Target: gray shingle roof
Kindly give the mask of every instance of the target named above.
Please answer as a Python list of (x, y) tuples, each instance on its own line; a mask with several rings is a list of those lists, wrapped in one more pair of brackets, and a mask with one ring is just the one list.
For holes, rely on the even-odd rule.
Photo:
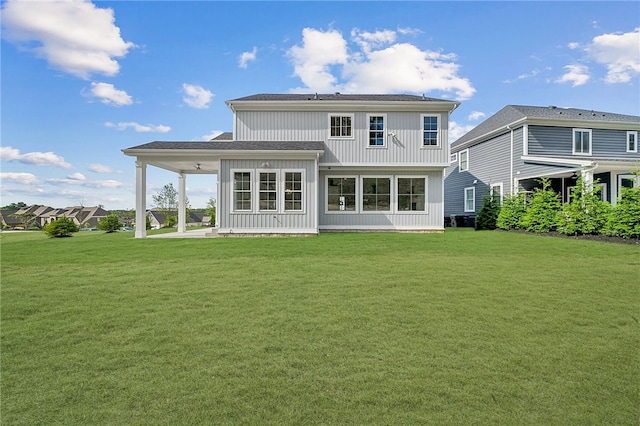
[(246, 101), (293, 101), (316, 100), (347, 101), (369, 101), (373, 102), (378, 101), (410, 102), (423, 101), (454, 102), (421, 96), (404, 94), (343, 94), (339, 93), (327, 94), (310, 93), (312, 94), (256, 94), (227, 101), (227, 102)]
[(572, 108), (561, 108), (552, 106), (548, 107), (513, 105), (508, 105), (458, 139), (452, 144), (452, 148), (456, 147), (495, 131), (517, 121), (528, 119), (556, 121), (567, 121), (568, 124), (573, 121), (608, 122), (631, 123), (640, 124), (640, 116), (627, 115), (605, 112)]
[(128, 148), (130, 150), (154, 150), (158, 149), (167, 150), (201, 150), (224, 151), (324, 151), (324, 143), (321, 141), (209, 141), (203, 142), (155, 141), (141, 145)]

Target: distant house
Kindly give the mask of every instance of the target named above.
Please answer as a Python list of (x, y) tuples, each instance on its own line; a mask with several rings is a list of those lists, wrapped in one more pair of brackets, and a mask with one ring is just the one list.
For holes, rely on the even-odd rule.
[(61, 217), (67, 217), (73, 220), (75, 224), (81, 227), (97, 227), (99, 221), (107, 216), (109, 212), (100, 207), (86, 207), (82, 206), (68, 207), (59, 209), (55, 209), (51, 207), (39, 205), (31, 205), (18, 210), (15, 214), (24, 218), (31, 216), (36, 224), (41, 227)]
[(445, 174), (445, 216), (474, 216), (482, 206), (482, 198), (491, 191), (502, 198), (506, 194), (514, 194), (520, 191), (530, 191), (539, 185), (539, 178), (548, 177), (554, 190), (561, 195), (564, 202), (570, 201), (572, 188), (580, 174), (587, 183), (597, 181), (601, 189), (602, 199), (615, 204), (621, 187), (639, 185), (631, 171), (640, 166), (640, 152), (638, 148), (638, 135), (640, 131), (640, 117), (606, 112), (568, 108), (508, 105), (460, 138), (452, 144), (450, 162)]
[(2, 223), (1, 224), (1, 229), (13, 229), (23, 226), (23, 221), (18, 217), (14, 214), (19, 210), (0, 210), (0, 215)]
[(20, 217), (23, 224), (28, 221), (33, 223), (40, 227), (44, 226), (47, 222), (45, 220), (46, 215), (54, 209), (48, 206), (40, 205), (30, 205), (22, 208), (15, 212), (16, 216)]
[[(165, 226), (166, 218), (166, 214), (153, 210), (149, 210), (147, 213), (147, 217), (148, 217), (151, 225), (151, 229), (159, 229)], [(200, 212), (189, 212), (186, 219), (186, 226), (200, 226), (209, 224), (208, 219), (206, 220), (205, 214)]]
[[(149, 165), (178, 173), (179, 216), (178, 231), (184, 231), (187, 221), (185, 203), (186, 177), (191, 174), (217, 174), (217, 217), (218, 235), (315, 234), (321, 231), (444, 231), (443, 176), (449, 157), (448, 128), (450, 113), (458, 106), (458, 102), (401, 94), (366, 94), (356, 95), (335, 93), (331, 94), (260, 94), (227, 101), (227, 105), (233, 114), (233, 131), (207, 142), (152, 142), (122, 150), (125, 154), (136, 158), (136, 222), (143, 220), (146, 213), (146, 169)], [(136, 227), (136, 238), (147, 236), (142, 227)]]

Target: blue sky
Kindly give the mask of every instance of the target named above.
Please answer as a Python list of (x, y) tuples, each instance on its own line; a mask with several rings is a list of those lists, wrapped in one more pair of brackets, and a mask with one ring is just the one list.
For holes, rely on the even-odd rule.
[[(382, 2), (172, 2), (2, 1), (1, 92), (1, 206), (18, 201), (55, 207), (104, 205), (108, 209), (132, 209), (135, 204), (135, 160), (122, 154), (122, 149), (156, 140), (190, 141), (207, 140), (222, 131), (232, 131), (232, 115), (224, 101), (257, 93), (319, 92), (366, 93), (408, 93), (462, 101), (452, 116), (450, 143), (507, 104), (515, 104), (585, 108), (640, 116), (640, 2)], [(210, 197), (215, 198), (216, 176), (187, 177), (187, 191), (192, 208), (204, 207)], [(148, 201), (166, 183), (177, 185), (177, 175), (150, 167), (148, 171)]]

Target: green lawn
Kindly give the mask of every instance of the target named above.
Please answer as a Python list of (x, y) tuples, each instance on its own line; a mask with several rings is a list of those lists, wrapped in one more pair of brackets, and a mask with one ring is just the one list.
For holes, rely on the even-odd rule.
[(98, 424), (121, 425), (251, 424), (262, 425), (344, 424), (611, 425), (638, 425), (640, 414), (640, 246), (501, 232), (452, 229), (443, 234), (326, 234), (307, 238), (134, 239), (132, 233), (78, 233), (72, 238), (48, 239), (41, 233), (1, 234), (1, 424)]

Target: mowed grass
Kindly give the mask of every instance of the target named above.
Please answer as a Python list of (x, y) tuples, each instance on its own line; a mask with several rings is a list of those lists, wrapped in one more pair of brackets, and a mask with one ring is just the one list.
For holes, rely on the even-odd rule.
[(1, 234), (1, 424), (148, 424), (159, 425), (208, 424), (287, 425), (318, 424), (401, 425), (416, 424), (637, 425), (640, 417), (640, 247), (515, 233), (452, 229), (443, 234), (326, 234), (306, 238), (134, 239), (132, 233), (77, 233), (73, 238), (49, 239), (39, 233)]

